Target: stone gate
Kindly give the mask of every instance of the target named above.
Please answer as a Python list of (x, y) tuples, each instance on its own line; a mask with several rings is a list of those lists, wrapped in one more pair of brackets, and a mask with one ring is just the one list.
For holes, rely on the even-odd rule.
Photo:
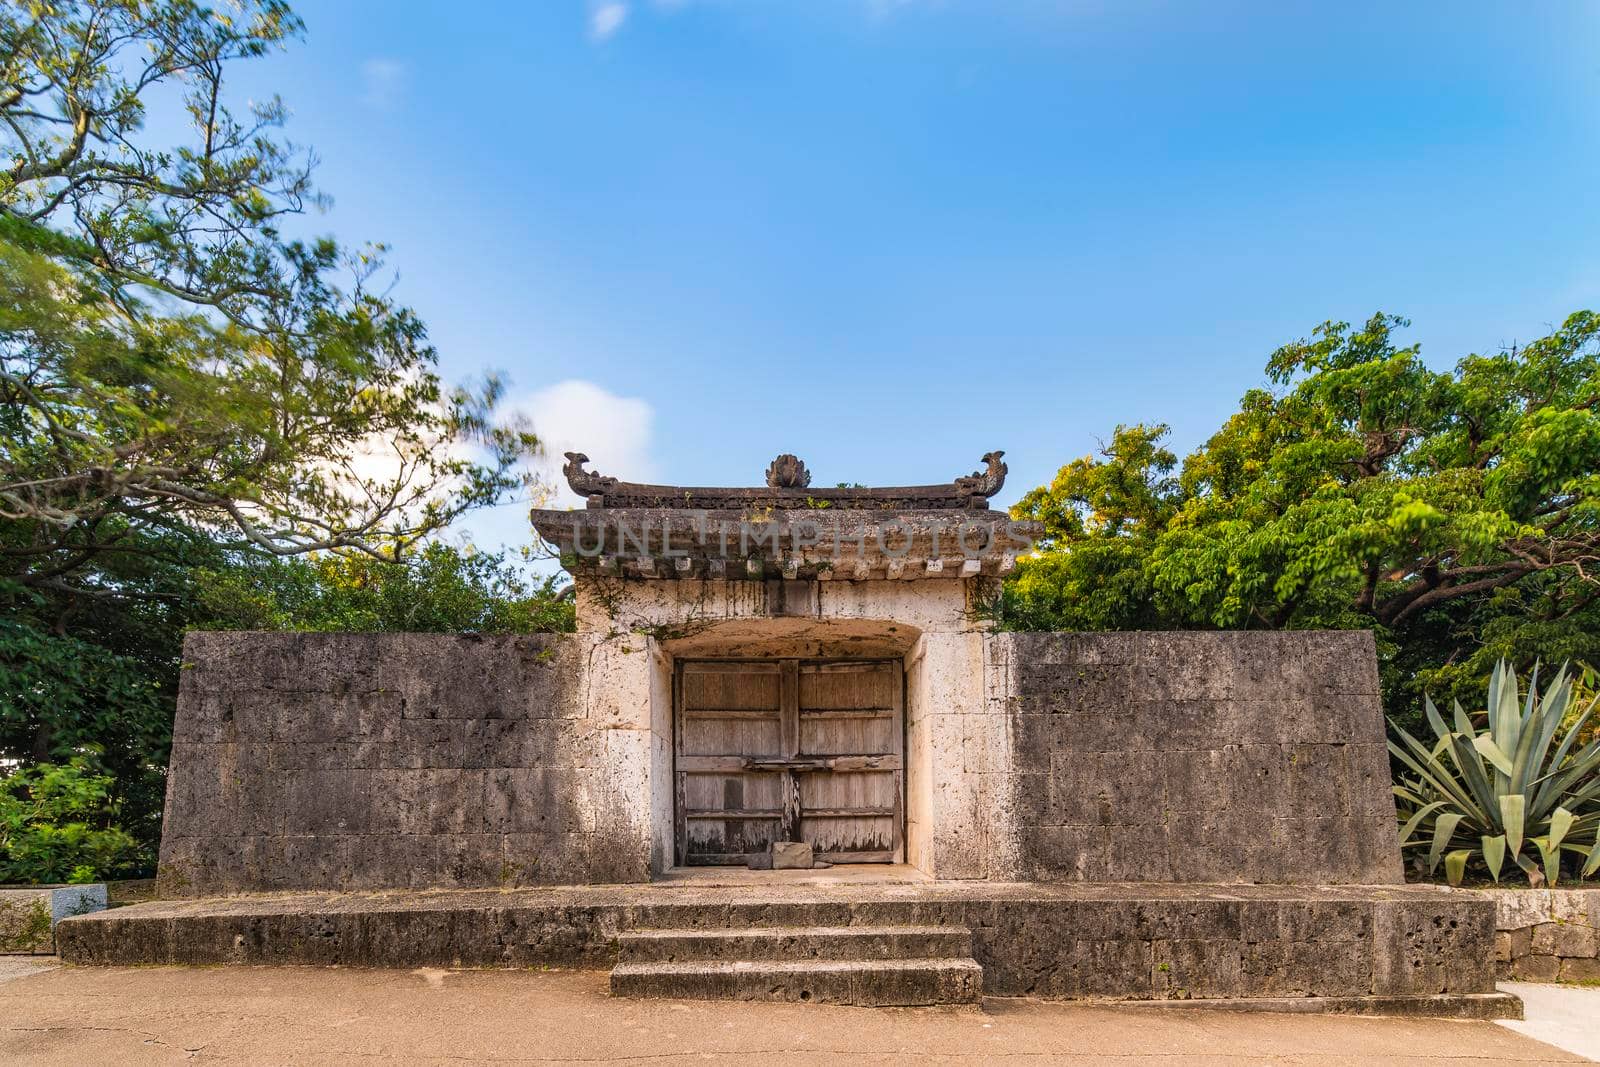
[[(816, 488), (797, 457), (778, 456), (761, 487), (728, 489), (631, 484), (587, 470), (587, 456), (569, 453), (565, 476), (587, 507), (531, 514), (575, 580), (577, 633), (520, 637), (195, 633), (187, 641), (160, 862), (161, 903), (66, 924), (62, 951), (86, 961), (312, 959), (346, 962), (589, 962), (621, 956), (614, 989), (718, 995), (773, 988), (876, 1003), (971, 998), (977, 990), (1059, 996), (1318, 998), (1323, 1007), (1406, 1003), (1419, 1010), (1503, 1012), (1515, 1001), (1493, 998), (1491, 904), (1403, 881), (1370, 633), (1002, 633), (991, 622), (999, 584), (1039, 531), (987, 506), (1007, 473), (998, 451), (977, 472), (937, 486)], [(750, 962), (794, 932), (754, 937), (780, 899), (822, 962), (791, 982)], [(910, 955), (895, 981), (860, 997), (862, 949)], [(210, 899), (271, 890), (302, 895), (216, 905)], [(455, 897), (346, 897), (372, 891), (455, 891)], [(963, 927), (960, 936), (903, 933), (930, 925)], [(686, 944), (705, 959), (675, 963)]]

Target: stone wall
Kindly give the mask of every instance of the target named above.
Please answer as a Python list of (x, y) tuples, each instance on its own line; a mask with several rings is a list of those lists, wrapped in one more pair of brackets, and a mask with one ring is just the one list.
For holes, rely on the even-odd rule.
[(1499, 977), (1534, 982), (1566, 981), (1591, 983), (1600, 982), (1600, 889), (1562, 889), (1549, 890), (1499, 889), (1483, 891), (1495, 901), (1497, 911), (1495, 955)]
[(1398, 883), (1402, 878), (1373, 640), (1366, 632), (1018, 633), (991, 636), (987, 670), (989, 722), (966, 732), (984, 738), (1002, 728), (1009, 743), (1007, 759), (995, 762), (988, 744), (977, 744), (964, 773), (977, 774), (989, 814), (988, 855), (1005, 859), (988, 877), (1099, 882)]
[(982, 634), (948, 597), (917, 621), (877, 625), (812, 616), (701, 621), (658, 637), (620, 631), (491, 639), (441, 635), (196, 633), (186, 643), (159, 880), (167, 897), (263, 890), (509, 886), (642, 881), (672, 862), (671, 657), (738, 648), (743, 655), (896, 654), (908, 643), (908, 858), (937, 878), (1054, 882), (1394, 883), (1402, 880), (1371, 637), (1361, 633)]
[(636, 881), (649, 878), (652, 837), (647, 784), (652, 748), (648, 671), (642, 651), (592, 637), (566, 635), (484, 638), (441, 635), (194, 633), (186, 640), (160, 859), (160, 891), (165, 897), (276, 889), (493, 886)]

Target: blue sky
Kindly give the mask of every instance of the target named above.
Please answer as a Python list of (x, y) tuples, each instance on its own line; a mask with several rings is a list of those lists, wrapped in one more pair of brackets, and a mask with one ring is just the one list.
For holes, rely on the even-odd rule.
[[(799, 452), (820, 484), (940, 482), (973, 469), (987, 449), (1005, 448), (1012, 472), (1005, 503), (1128, 422), (1170, 422), (1179, 453), (1201, 442), (1256, 384), (1269, 351), (1329, 318), (1359, 320), (1378, 309), (1406, 315), (1434, 363), (1539, 335), (1574, 309), (1599, 305), (1600, 4), (1164, 3), (1135, 0), (536, 0), (502, 5), (319, 0), (300, 3), (308, 40), (240, 71), (244, 92), (279, 91), (294, 111), (289, 135), (316, 148), (335, 208), (314, 224), (345, 239), (390, 242), (400, 298), (423, 313), (450, 377), (505, 370), (517, 400), (562, 447), (581, 446), (606, 474), (693, 484), (754, 484), (777, 451)], [(468, 524), (482, 543), (524, 541), (523, 504)]]

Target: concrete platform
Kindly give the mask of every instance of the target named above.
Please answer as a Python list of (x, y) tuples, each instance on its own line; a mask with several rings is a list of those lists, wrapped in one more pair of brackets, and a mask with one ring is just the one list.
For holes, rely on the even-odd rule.
[(1216, 1001), (1235, 1007), (1517, 1018), (1520, 1002), (1494, 992), (1492, 903), (1472, 894), (1420, 886), (1277, 886), (940, 882), (820, 885), (774, 881), (734, 886), (663, 884), (500, 890), (277, 894), (154, 902), (64, 921), (56, 932), (63, 959), (78, 964), (259, 963), (397, 967), (613, 967), (623, 931), (656, 928), (724, 930), (770, 927), (946, 927), (970, 930), (972, 957), (982, 968), (986, 996), (1167, 1002)]

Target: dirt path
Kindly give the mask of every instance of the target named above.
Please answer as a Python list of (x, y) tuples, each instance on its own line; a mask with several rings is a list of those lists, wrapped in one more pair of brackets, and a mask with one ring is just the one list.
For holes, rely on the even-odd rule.
[(990, 999), (983, 1009), (866, 1009), (802, 1005), (610, 1000), (603, 972), (423, 971), (411, 972), (297, 968), (58, 968), (0, 983), (0, 1061), (8, 1064), (157, 1063), (204, 1060), (262, 1063), (451, 1062), (569, 1063), (590, 1062), (732, 1063), (780, 1056), (792, 1062), (889, 1062), (910, 1055), (951, 1062), (1174, 1064), (1435, 1064), (1473, 1062), (1582, 1062), (1578, 1058), (1486, 1022), (1173, 1012)]

